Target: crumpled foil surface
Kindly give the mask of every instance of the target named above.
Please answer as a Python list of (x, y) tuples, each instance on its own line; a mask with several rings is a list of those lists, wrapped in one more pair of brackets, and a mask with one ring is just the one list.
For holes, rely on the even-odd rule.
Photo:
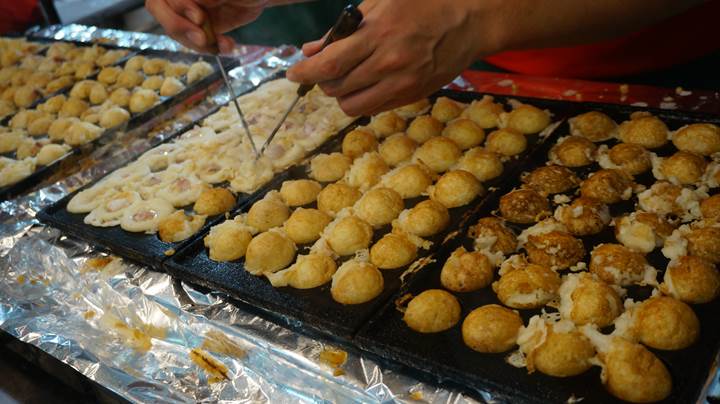
[[(419, 401), (452, 403), (512, 401), (488, 391), (475, 391), (472, 398), (460, 392), (428, 385), (355, 354), (343, 352), (330, 343), (301, 335), (269, 322), (230, 303), (224, 295), (201, 290), (171, 277), (102, 253), (86, 243), (65, 236), (57, 230), (38, 224), (34, 214), (73, 190), (104, 175), (167, 138), (188, 122), (193, 122), (230, 98), (222, 87), (204, 101), (163, 126), (156, 121), (117, 137), (88, 156), (81, 172), (17, 199), (0, 203), (0, 328), (23, 342), (34, 345), (131, 402), (415, 402)], [(296, 48), (239, 47), (242, 65), (230, 72), (237, 93), (247, 89), (289, 66), (302, 57)], [(32, 31), (34, 37), (90, 42), (108, 42), (108, 38), (120, 46), (178, 50), (180, 46), (165, 37), (74, 25), (49, 27)], [(482, 90), (482, 84), (460, 77), (451, 84), (452, 89)], [(707, 389), (712, 396), (720, 392), (716, 375), (708, 379)], [(557, 91), (558, 82), (548, 80), (547, 86)]]
[[(329, 343), (302, 335), (265, 320), (230, 303), (224, 295), (201, 290), (171, 277), (102, 253), (87, 243), (64, 236), (60, 231), (37, 223), (35, 214), (75, 189), (104, 175), (172, 135), (182, 126), (203, 116), (214, 107), (230, 100), (227, 91), (222, 87), (205, 100), (165, 126), (153, 122), (119, 136), (91, 154), (83, 164), (89, 167), (69, 177), (14, 200), (0, 202), (0, 329), (24, 342), (34, 345), (131, 402), (403, 402), (420, 401), (454, 403), (473, 402), (477, 400), (455, 391), (435, 387), (381, 366), (361, 356), (343, 351)], [(302, 56), (295, 47), (279, 47), (255, 55), (245, 52), (244, 64), (230, 71), (236, 92), (242, 92), (288, 67)], [(32, 32), (35, 37), (89, 41), (110, 37), (123, 46), (150, 47), (169, 40), (149, 35), (71, 25), (50, 27)], [(477, 396), (493, 402), (494, 397), (486, 392), (478, 392)]]

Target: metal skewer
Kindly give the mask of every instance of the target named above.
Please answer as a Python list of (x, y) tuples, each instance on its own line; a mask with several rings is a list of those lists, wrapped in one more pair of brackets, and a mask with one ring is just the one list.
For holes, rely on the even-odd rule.
[[(349, 36), (357, 30), (361, 23), (363, 18), (362, 14), (354, 5), (350, 4), (344, 8), (341, 14), (333, 27), (330, 31), (322, 45), (321, 50), (334, 42), (345, 38)], [(263, 145), (258, 156), (262, 155), (268, 146), (273, 140), (280, 128), (299, 101), (303, 97), (316, 85), (314, 84), (301, 84), (298, 89), (296, 97), (290, 106), (271, 133)]]
[(202, 28), (206, 36), (208, 43), (212, 48), (211, 51), (213, 52), (224, 81), (236, 110), (239, 116), (249, 142), (257, 159), (261, 156), (254, 142), (247, 122), (237, 101), (237, 97), (229, 79), (228, 75), (222, 63), (219, 53), (219, 48), (216, 37), (208, 16), (206, 15)]

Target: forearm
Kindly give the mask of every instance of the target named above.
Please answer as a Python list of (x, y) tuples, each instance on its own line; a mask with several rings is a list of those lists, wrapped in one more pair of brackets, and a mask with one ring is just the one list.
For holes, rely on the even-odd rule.
[[(612, 38), (640, 29), (681, 13), (705, 0), (609, 0), (595, 1), (561, 0), (474, 0), (485, 17), (483, 23), (491, 25), (498, 50), (551, 47), (568, 46)], [(478, 29), (487, 34), (487, 27)]]

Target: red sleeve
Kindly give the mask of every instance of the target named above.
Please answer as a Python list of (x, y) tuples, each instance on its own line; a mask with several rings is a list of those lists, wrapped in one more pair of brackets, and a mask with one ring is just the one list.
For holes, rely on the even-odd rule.
[(0, 2), (0, 33), (5, 33), (23, 31), (30, 25), (36, 22), (38, 15), (38, 0), (4, 0)]
[(646, 29), (615, 39), (587, 45), (572, 47), (503, 52), (486, 58), (487, 62), (510, 71), (529, 75), (583, 78), (597, 78), (630, 75), (661, 69), (692, 60), (720, 49), (720, 38), (716, 24), (720, 15), (720, 0), (712, 0)]

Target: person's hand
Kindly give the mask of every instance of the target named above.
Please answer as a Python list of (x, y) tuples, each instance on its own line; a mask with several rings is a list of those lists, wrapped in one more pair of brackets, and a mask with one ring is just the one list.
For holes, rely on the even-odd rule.
[(212, 51), (202, 27), (203, 24), (208, 17), (216, 35), (219, 51), (224, 52), (230, 52), (234, 46), (233, 40), (229, 37), (221, 34), (247, 24), (255, 20), (270, 2), (269, 0), (146, 0), (146, 8), (158, 21), (170, 36), (187, 47), (203, 52)]
[(480, 5), (495, 1), (454, 0), (417, 1), (413, 0), (364, 1), (359, 7), (365, 17), (359, 29), (353, 35), (330, 45), (321, 51), (322, 40), (305, 44), (302, 51), (309, 58), (298, 63), (288, 71), (287, 76), (290, 80), (306, 84), (317, 83), (326, 94), (337, 98), (342, 109), (349, 115), (372, 114), (410, 103), (430, 94), (453, 79), (481, 55), (497, 51), (497, 42)]

